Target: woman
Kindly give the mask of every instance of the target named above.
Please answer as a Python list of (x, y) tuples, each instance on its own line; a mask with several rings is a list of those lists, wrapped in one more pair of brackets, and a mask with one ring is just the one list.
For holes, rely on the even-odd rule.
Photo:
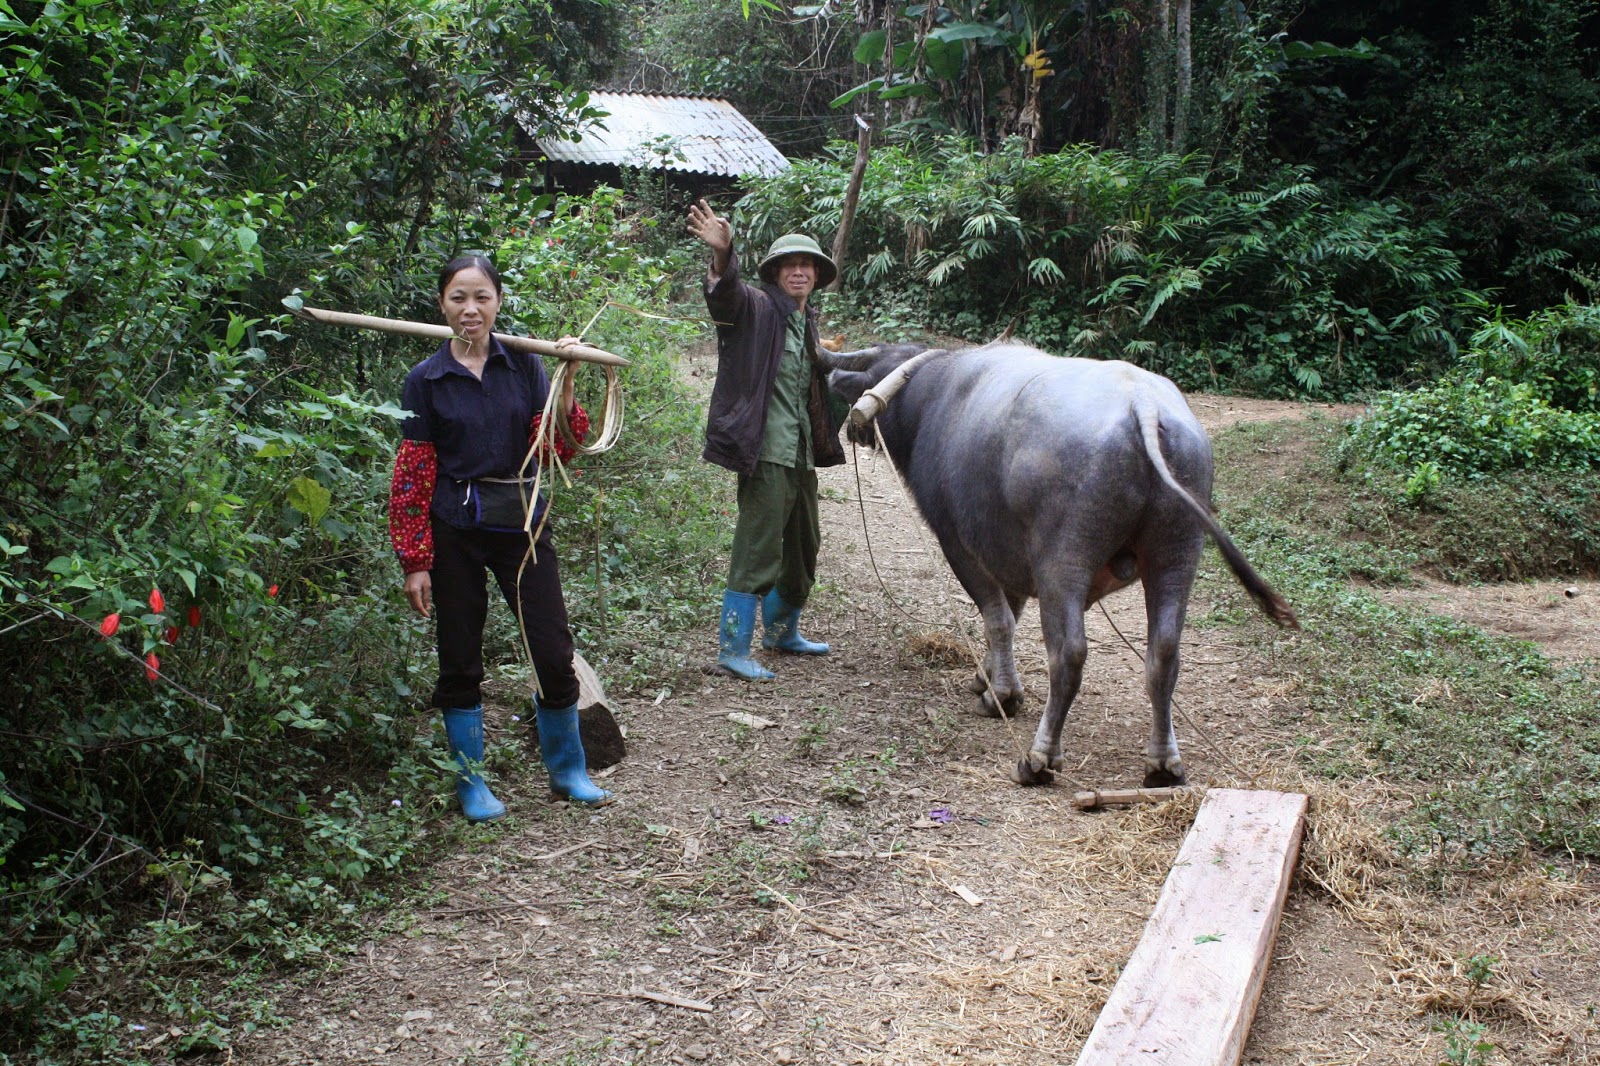
[[(537, 355), (509, 351), (491, 335), (503, 295), (500, 275), (486, 257), (468, 256), (452, 260), (440, 271), (438, 304), (454, 336), (407, 374), (402, 401), (408, 412), (391, 488), (390, 537), (405, 573), (405, 592), (412, 607), (425, 618), (436, 607), (439, 675), (431, 703), (442, 709), (451, 755), (460, 765), (456, 792), (469, 822), (502, 819), (507, 810), (485, 784), (480, 772), (484, 749), (480, 687), (483, 678), (482, 639), (488, 604), (485, 570), (492, 572), (513, 612), (518, 612), (537, 677), (536, 724), (552, 791), (579, 805), (600, 806), (613, 798), (589, 780), (577, 720), (578, 683), (573, 668), (573, 643), (548, 526), (541, 531), (532, 559), (522, 523), (522, 501), (532, 493), (528, 481), (517, 482), (549, 392), (549, 380)], [(587, 416), (573, 400), (569, 376), (562, 398), (577, 437), (587, 431)], [(536, 498), (533, 524), (538, 526), (547, 501)], [(569, 460), (572, 449), (558, 442), (556, 453)]]

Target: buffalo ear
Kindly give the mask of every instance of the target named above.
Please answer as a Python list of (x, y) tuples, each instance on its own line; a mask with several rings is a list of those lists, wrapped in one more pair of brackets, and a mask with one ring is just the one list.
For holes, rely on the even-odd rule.
[(853, 405), (871, 385), (871, 374), (863, 370), (836, 369), (829, 374), (829, 391), (849, 405)]

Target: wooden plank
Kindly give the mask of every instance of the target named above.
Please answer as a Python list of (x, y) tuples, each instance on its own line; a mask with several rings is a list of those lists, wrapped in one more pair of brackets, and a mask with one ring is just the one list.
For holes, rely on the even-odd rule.
[(1117, 1066), (1129, 1063), (1158, 1066), (1237, 1066), (1260, 995), (1302, 835), (1308, 799), (1300, 794), (1211, 788), (1205, 798), (1170, 873), (1146, 928), (1076, 1062), (1080, 1066)]

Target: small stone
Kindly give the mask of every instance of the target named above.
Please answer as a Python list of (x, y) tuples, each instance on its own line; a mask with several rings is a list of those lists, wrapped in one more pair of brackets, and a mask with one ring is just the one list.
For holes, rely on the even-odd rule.
[(710, 1052), (702, 1045), (697, 1043), (691, 1045), (685, 1049), (684, 1054), (687, 1057), (696, 1061), (704, 1061), (710, 1057)]
[(783, 1066), (792, 1066), (792, 1064), (798, 1063), (799, 1059), (793, 1050), (786, 1046), (780, 1046), (774, 1049), (774, 1054), (777, 1062)]

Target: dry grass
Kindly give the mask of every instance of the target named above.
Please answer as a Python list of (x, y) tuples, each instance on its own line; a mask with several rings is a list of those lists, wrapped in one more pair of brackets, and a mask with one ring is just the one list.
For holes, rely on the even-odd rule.
[(906, 638), (904, 646), (906, 656), (921, 664), (934, 669), (952, 669), (973, 664), (973, 654), (967, 642), (945, 629), (919, 631)]

